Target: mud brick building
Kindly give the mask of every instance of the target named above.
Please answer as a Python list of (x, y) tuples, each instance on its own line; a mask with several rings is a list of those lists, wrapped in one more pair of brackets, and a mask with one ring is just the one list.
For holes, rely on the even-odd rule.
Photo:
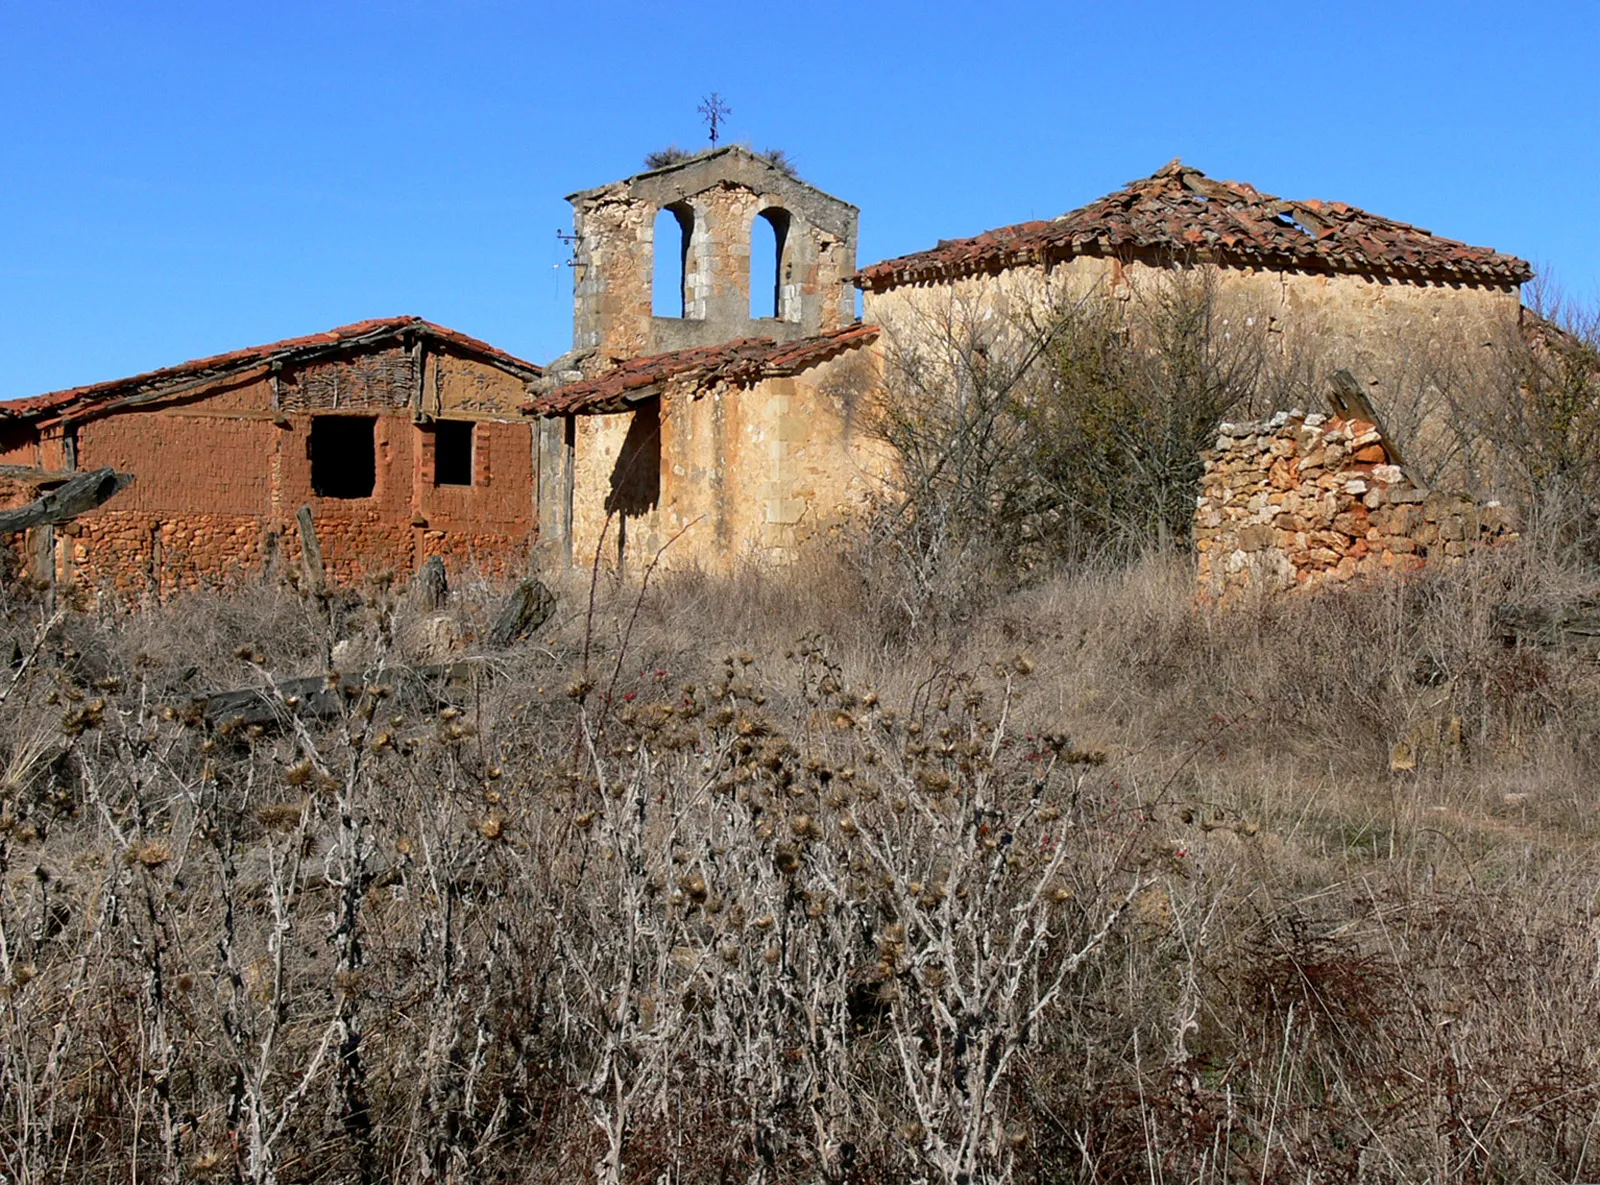
[(526, 384), (540, 369), (474, 339), (415, 317), (356, 323), (324, 333), (203, 359), (138, 376), (0, 405), (0, 464), (69, 471), (109, 466), (135, 474), (135, 483), (108, 504), (32, 543), (38, 574), (131, 594), (222, 584), (269, 563), (285, 546), (298, 550), (293, 517), (301, 505), (311, 505), (330, 577), (346, 580), (385, 569), (405, 574), (431, 554), (496, 570), (521, 564), (535, 535), (534, 433), (519, 411)]

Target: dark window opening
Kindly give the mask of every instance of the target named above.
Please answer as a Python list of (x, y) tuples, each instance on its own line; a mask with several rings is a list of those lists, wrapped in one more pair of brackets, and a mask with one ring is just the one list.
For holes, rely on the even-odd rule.
[(308, 447), (311, 463), (313, 491), (320, 497), (348, 499), (370, 497), (374, 494), (376, 470), (375, 435), (376, 418), (352, 416), (324, 416), (313, 418)]
[(782, 295), (784, 254), (789, 226), (789, 214), (781, 208), (771, 208), (762, 211), (754, 218), (751, 229), (749, 290), (751, 319), (784, 317)]
[(434, 444), (434, 485), (439, 486), (471, 486), (473, 482), (473, 423), (469, 421), (441, 421), (433, 424)]
[(654, 253), (652, 287), (652, 311), (655, 316), (675, 318), (688, 316), (687, 266), (694, 225), (693, 209), (682, 203), (658, 210), (654, 230)]

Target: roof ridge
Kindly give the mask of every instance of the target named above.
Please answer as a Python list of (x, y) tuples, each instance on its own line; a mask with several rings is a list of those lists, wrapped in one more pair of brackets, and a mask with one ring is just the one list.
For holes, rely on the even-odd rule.
[(872, 323), (854, 322), (848, 325), (811, 336), (783, 340), (766, 337), (732, 339), (712, 345), (696, 346), (628, 359), (598, 375), (559, 386), (524, 405), (525, 413), (547, 415), (619, 412), (656, 392), (664, 382), (689, 378), (701, 384), (722, 381), (742, 384), (768, 377), (785, 377), (827, 360), (859, 341), (863, 343), (876, 338), (881, 329)]
[(217, 354), (209, 355), (125, 377), (72, 387), (0, 403), (0, 419), (31, 418), (80, 403), (92, 406), (111, 400), (118, 392), (160, 388), (215, 372), (219, 377), (284, 360), (301, 352), (316, 352), (360, 343), (367, 338), (375, 341), (410, 330), (452, 343), (532, 375), (540, 374), (542, 368), (471, 336), (412, 314), (351, 322), (328, 330), (287, 338)]
[(1175, 158), (1153, 173), (1044, 223), (1025, 222), (997, 228), (969, 238), (942, 240), (934, 248), (870, 264), (853, 277), (857, 286), (868, 291), (1019, 266), (1048, 263), (1078, 255), (1129, 256), (1148, 252), (1231, 265), (1384, 275), (1401, 279), (1510, 285), (1524, 282), (1534, 274), (1527, 261), (1483, 247), (1475, 247), (1343, 202), (1281, 198), (1243, 182), (1217, 180)]

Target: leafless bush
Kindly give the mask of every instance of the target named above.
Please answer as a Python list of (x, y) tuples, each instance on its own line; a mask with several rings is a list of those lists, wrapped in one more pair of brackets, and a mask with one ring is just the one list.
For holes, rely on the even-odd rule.
[(1600, 559), (1600, 504), (1594, 491), (1600, 487), (1600, 309), (1571, 303), (1537, 289), (1519, 321), (1505, 326), (1491, 353), (1488, 371), (1469, 387), (1458, 403), (1460, 418), (1477, 439), (1484, 479), (1522, 510), (1526, 531), (1539, 546), (1593, 563)]
[[(1191, 607), (1185, 570), (1171, 561), (1082, 568), (998, 600), (939, 652), (874, 644), (858, 589), (752, 572), (730, 585), (686, 574), (638, 591), (602, 585), (592, 619), (572, 609), (534, 640), (419, 698), (403, 672), (412, 611), (392, 588), (318, 603), (269, 588), (128, 616), (15, 607), (0, 637), (24, 656), (0, 680), (0, 1171), (14, 1181), (101, 1180), (113, 1175), (246, 1181), (896, 1181), (1573, 1180), (1591, 1175), (1600, 1071), (1588, 1024), (1595, 1005), (1594, 666), (1558, 652), (1504, 650), (1488, 630), (1497, 601), (1582, 586), (1577, 575), (1509, 555), (1403, 585), (1212, 614)], [(359, 641), (366, 659), (336, 718), (210, 719), (190, 702), (198, 692), (314, 671)], [(489, 592), (462, 581), (447, 613), (467, 638), (493, 615)], [(1436, 726), (1403, 769), (1392, 751), (1422, 723)]]
[(901, 465), (898, 484), (882, 507), (865, 546), (870, 557), (900, 573), (907, 617), (915, 626), (931, 607), (968, 604), (1015, 574), (1060, 560), (1168, 549), (1188, 535), (1202, 455), (1222, 418), (1279, 402), (1282, 371), (1267, 349), (1267, 319), (1221, 300), (1213, 271), (1201, 268), (1172, 273), (1114, 296), (1100, 289), (1065, 295), (1043, 311), (1030, 305), (1019, 310), (951, 295), (888, 332), (884, 389), (864, 410), (867, 426), (892, 446)]

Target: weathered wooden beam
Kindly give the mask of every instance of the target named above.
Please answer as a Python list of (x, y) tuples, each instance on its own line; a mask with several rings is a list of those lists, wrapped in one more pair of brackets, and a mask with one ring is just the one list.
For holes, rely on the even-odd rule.
[(1600, 598), (1578, 598), (1556, 605), (1519, 605), (1503, 603), (1494, 608), (1491, 620), (1495, 635), (1506, 645), (1526, 644), (1600, 654)]
[[(1390, 435), (1358, 379), (1347, 369), (1340, 368), (1330, 376), (1329, 405), (1334, 415), (1339, 418), (1361, 420), (1374, 425), (1382, 438), (1382, 443), (1390, 463), (1405, 469), (1405, 463), (1397, 444)], [(1408, 471), (1406, 475), (1419, 485)]]
[(403, 703), (431, 707), (450, 698), (443, 693), (452, 686), (469, 682), (476, 674), (489, 671), (488, 664), (475, 658), (420, 667), (395, 667), (348, 676), (333, 674), (275, 680), (271, 686), (228, 690), (200, 696), (193, 701), (207, 720), (245, 725), (273, 725), (296, 715), (305, 718), (328, 719), (338, 716), (346, 705), (370, 688), (382, 686)]
[(314, 591), (321, 592), (326, 586), (325, 570), (322, 553), (316, 532), (310, 505), (303, 505), (295, 514), (301, 540), (302, 555), (307, 577)]
[(412, 595), (418, 608), (429, 611), (441, 610), (448, 601), (448, 580), (444, 559), (436, 555), (429, 558), (418, 570), (412, 580)]
[(0, 512), (0, 532), (9, 533), (41, 526), (66, 523), (99, 506), (133, 483), (134, 476), (108, 467), (77, 475), (24, 506)]

